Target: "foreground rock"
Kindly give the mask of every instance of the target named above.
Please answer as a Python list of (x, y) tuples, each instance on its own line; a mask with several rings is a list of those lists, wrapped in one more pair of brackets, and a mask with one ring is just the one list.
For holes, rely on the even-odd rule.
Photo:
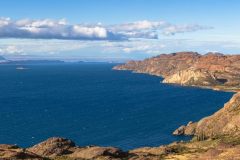
[(43, 157), (53, 157), (61, 155), (63, 155), (67, 154), (72, 153), (75, 146), (75, 143), (70, 140), (64, 138), (52, 137), (54, 138), (49, 138), (49, 139), (36, 145), (32, 147), (27, 149), (29, 151)]
[(210, 53), (203, 55), (201, 55), (195, 52), (177, 52), (179, 53), (164, 54), (151, 58), (141, 61), (131, 61), (123, 65), (116, 66), (112, 69), (119, 70), (131, 70), (138, 73), (145, 73), (160, 76), (164, 78), (163, 83), (173, 83), (182, 85), (208, 87), (216, 89), (225, 90), (230, 90), (239, 91), (240, 87), (240, 78), (239, 80), (240, 72), (240, 55), (226, 55), (215, 53)]
[(68, 139), (58, 137), (54, 137), (46, 140), (32, 147), (26, 149), (18, 147), (19, 146), (14, 145), (10, 145), (4, 144), (0, 145), (0, 159), (3, 160), (18, 160), (22, 159), (33, 160), (47, 160), (51, 159), (55, 160), (62, 159), (60, 160), (90, 159), (114, 159), (125, 158), (131, 155), (127, 152), (123, 152), (123, 151), (117, 148), (113, 147), (104, 147), (92, 146), (80, 147), (75, 145), (75, 143)]
[(240, 158), (240, 140), (235, 139), (235, 137), (227, 137), (219, 139), (206, 140), (200, 141), (195, 139), (189, 142), (180, 142), (158, 147), (145, 147), (132, 150), (124, 152), (117, 148), (111, 147), (103, 147), (93, 146), (81, 147), (73, 145), (74, 143), (68, 139), (55, 137), (56, 138), (51, 138), (28, 149), (24, 149), (14, 145), (0, 145), (0, 159), (3, 160), (163, 160), (167, 159), (174, 160), (182, 160), (180, 159), (189, 160), (226, 160), (231, 159), (236, 160)]
[(24, 159), (39, 160), (44, 160), (44, 158), (40, 156), (39, 156), (36, 154), (28, 151), (22, 148), (17, 147), (19, 146), (14, 145), (0, 144), (0, 159), (3, 160), (9, 160), (7, 159), (12, 160)]
[(26, 149), (27, 151), (28, 152), (43, 158), (56, 159), (91, 159), (106, 158), (110, 159), (117, 158), (123, 158), (128, 156), (129, 154), (117, 148), (111, 147), (88, 146), (84, 147), (76, 146), (74, 142), (68, 139), (57, 137), (52, 137), (32, 147)]

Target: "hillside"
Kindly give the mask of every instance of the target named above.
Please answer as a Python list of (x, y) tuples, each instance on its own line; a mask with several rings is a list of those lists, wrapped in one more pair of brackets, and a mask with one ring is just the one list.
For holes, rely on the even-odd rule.
[(190, 86), (209, 87), (214, 89), (229, 90), (233, 90), (238, 91), (240, 87), (240, 55), (225, 55), (217, 53), (208, 53), (204, 55), (201, 55), (196, 52), (180, 52), (176, 53), (168, 54), (163, 54), (152, 58), (146, 59), (142, 61), (131, 61), (127, 63), (122, 65), (116, 66), (112, 69), (119, 70), (131, 70), (138, 73), (145, 73), (160, 76), (164, 78), (163, 83), (173, 83), (177, 84)]

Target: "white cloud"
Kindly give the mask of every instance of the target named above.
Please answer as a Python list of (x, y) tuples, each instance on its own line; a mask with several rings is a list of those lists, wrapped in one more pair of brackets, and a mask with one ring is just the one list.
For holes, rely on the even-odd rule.
[(174, 25), (170, 25), (164, 28), (162, 33), (166, 35), (173, 35), (177, 33), (192, 32), (194, 32), (200, 30), (212, 29), (212, 27), (205, 26), (195, 25), (179, 25), (181, 26)]
[(159, 32), (164, 35), (173, 35), (179, 33), (190, 32), (194, 32), (200, 30), (214, 29), (211, 27), (207, 26), (203, 26), (196, 24), (177, 25), (164, 21), (151, 21), (143, 20), (145, 21), (140, 21), (129, 23), (122, 24), (116, 25), (109, 27), (110, 30), (114, 32), (120, 32), (126, 35), (138, 35), (135, 37), (144, 37), (148, 39), (158, 39), (157, 32)]
[(188, 32), (194, 32), (200, 30), (207, 29), (211, 28), (198, 25), (183, 25), (185, 26), (178, 25), (174, 25), (164, 21), (148, 21), (146, 20), (129, 23), (113, 25), (102, 25), (101, 23), (89, 25), (83, 24), (69, 24), (65, 19), (55, 20), (50, 19), (34, 20), (28, 19), (12, 20), (9, 18), (0, 18), (0, 38), (19, 38), (42, 39), (55, 39), (78, 40), (128, 40), (132, 38), (157, 39), (159, 33), (163, 33), (165, 35), (172, 35), (177, 33)]
[(146, 41), (139, 41), (121, 42), (107, 42), (103, 44), (102, 45), (104, 52), (115, 52), (122, 53), (143, 53), (147, 54), (154, 55), (162, 53), (162, 51), (166, 46), (166, 45), (159, 41), (155, 40), (150, 40)]
[(159, 29), (163, 27), (165, 27), (169, 25), (171, 25), (164, 21), (152, 21), (142, 20), (144, 21), (139, 21), (135, 22), (122, 24), (116, 25), (111, 26), (110, 29), (116, 31), (135, 31), (144, 30), (155, 29)]
[(189, 39), (172, 39), (150, 40), (142, 40), (137, 39), (128, 41), (103, 41), (65, 40), (42, 40), (20, 39), (0, 39), (0, 54), (8, 57), (12, 57), (26, 55), (30, 57), (40, 56), (43, 57), (60, 57), (71, 58), (72, 54), (80, 57), (85, 55), (90, 56), (93, 54), (94, 56), (99, 55), (100, 57), (111, 56), (113, 57), (119, 55), (128, 57), (133, 58), (140, 56), (146, 57), (158, 55), (162, 53), (168, 53), (182, 51), (196, 51), (201, 53), (205, 53), (209, 51), (216, 51), (224, 53), (239, 53), (240, 47), (240, 41), (236, 42), (228, 41), (215, 41), (213, 40), (209, 41)]
[(97, 26), (95, 27), (86, 27), (79, 25), (74, 25), (73, 28), (73, 37), (83, 36), (91, 38), (91, 37), (100, 38), (104, 39), (107, 38), (108, 35), (106, 34), (108, 34), (106, 29), (102, 27)]
[(10, 46), (0, 47), (0, 53), (3, 54), (22, 54), (23, 52), (23, 50), (19, 48), (17, 48), (17, 47), (13, 45), (8, 45)]

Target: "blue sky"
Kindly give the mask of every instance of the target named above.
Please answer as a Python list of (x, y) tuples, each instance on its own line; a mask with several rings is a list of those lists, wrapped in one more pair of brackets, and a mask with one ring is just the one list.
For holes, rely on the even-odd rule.
[(48, 58), (76, 60), (81, 59), (140, 59), (157, 55), (157, 54), (174, 52), (179, 51), (196, 51), (203, 53), (214, 51), (231, 54), (240, 53), (240, 23), (239, 19), (240, 15), (240, 1), (236, 0), (201, 0), (197, 1), (191, 0), (43, 0), (39, 1), (27, 0), (9, 0), (7, 1), (0, 1), (0, 36), (0, 54), (10, 58)]

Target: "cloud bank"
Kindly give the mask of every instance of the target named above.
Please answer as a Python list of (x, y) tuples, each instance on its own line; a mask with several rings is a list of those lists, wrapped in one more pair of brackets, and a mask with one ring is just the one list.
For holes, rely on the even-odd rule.
[(211, 27), (197, 25), (188, 24), (190, 25), (178, 25), (169, 23), (165, 21), (146, 21), (148, 20), (134, 22), (130, 23), (111, 25), (93, 24), (70, 24), (64, 19), (57, 20), (47, 19), (35, 20), (27, 19), (11, 20), (10, 18), (6, 18), (2, 17), (4, 18), (0, 18), (0, 38), (13, 38), (36, 39), (51, 39), (74, 40), (113, 40), (117, 41), (128, 40), (132, 38), (147, 39), (158, 39), (158, 35), (161, 34), (166, 36), (175, 34), (179, 33), (190, 32), (194, 32), (200, 30), (211, 29)]

